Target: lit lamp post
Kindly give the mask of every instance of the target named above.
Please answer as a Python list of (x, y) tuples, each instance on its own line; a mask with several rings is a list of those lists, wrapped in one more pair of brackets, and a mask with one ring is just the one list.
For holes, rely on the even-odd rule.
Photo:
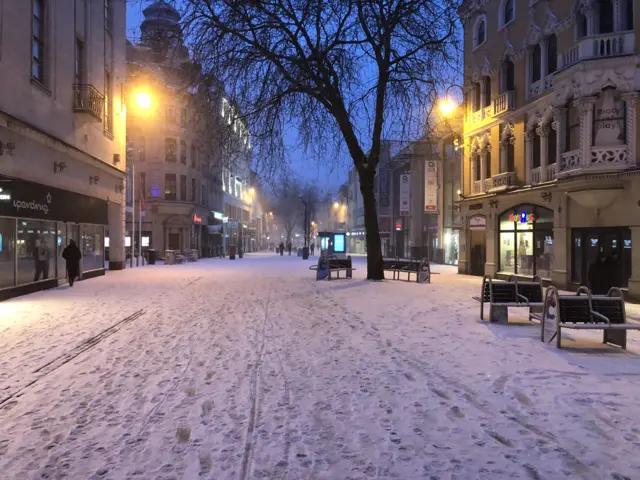
[(309, 229), (308, 208), (308, 204), (304, 197), (300, 195), (300, 198), (304, 206), (304, 246), (302, 252), (302, 256), (303, 260), (307, 260), (309, 257)]

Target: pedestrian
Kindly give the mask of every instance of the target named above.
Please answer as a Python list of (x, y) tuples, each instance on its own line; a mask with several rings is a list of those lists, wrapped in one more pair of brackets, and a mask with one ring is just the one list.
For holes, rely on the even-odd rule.
[(80, 264), (80, 260), (82, 256), (80, 250), (73, 239), (70, 239), (67, 247), (63, 250), (62, 255), (66, 262), (66, 267), (68, 280), (71, 287), (73, 287), (74, 281), (79, 275)]
[(41, 238), (36, 239), (35, 247), (33, 252), (35, 263), (35, 276), (34, 281), (39, 281), (41, 275), (43, 280), (48, 279), (50, 254), (45, 239), (41, 237)]
[(608, 287), (607, 270), (608, 265), (606, 265), (607, 258), (600, 252), (594, 262), (589, 266), (588, 279), (589, 287), (594, 295), (606, 295), (609, 289)]
[(283, 242), (281, 242), (279, 246), (280, 256), (283, 256), (284, 251), (285, 247)]
[(314, 256), (314, 251), (315, 245), (312, 243), (311, 242), (310, 249), (311, 256)]
[(289, 256), (291, 256), (292, 248), (292, 242), (290, 241), (288, 241), (287, 246), (287, 248)]

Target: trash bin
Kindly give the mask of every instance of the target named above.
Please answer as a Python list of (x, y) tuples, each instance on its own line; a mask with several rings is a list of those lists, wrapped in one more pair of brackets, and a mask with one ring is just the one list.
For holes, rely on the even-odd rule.
[(309, 247), (303, 247), (302, 250), (302, 258), (303, 260), (307, 260), (309, 257)]
[(244, 253), (242, 249), (239, 249), (238, 252), (238, 256), (241, 260), (243, 257), (243, 255)]
[(229, 246), (229, 258), (230, 260), (234, 260), (236, 255), (236, 247), (234, 246)]
[(155, 265), (157, 256), (157, 251), (154, 249), (149, 249), (148, 252), (148, 264), (151, 265)]

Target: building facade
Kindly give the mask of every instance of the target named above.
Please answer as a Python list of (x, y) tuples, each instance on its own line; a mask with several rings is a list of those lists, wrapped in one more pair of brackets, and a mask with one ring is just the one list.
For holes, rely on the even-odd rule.
[(636, 119), (640, 78), (637, 74), (639, 39), (634, 29), (638, 24), (633, 0), (530, 1), (500, 0), (466, 0), (459, 11), (464, 24), (465, 101), (464, 156), (462, 212), (465, 227), (460, 242), (460, 272), (481, 275), (539, 277), (569, 290), (588, 283), (589, 266), (602, 254), (618, 262), (618, 277), (614, 281), (634, 297), (640, 297), (640, 209), (636, 193), (640, 186), (637, 145), (639, 131)]
[(60, 256), (69, 239), (75, 239), (83, 254), (81, 265), (82, 279), (105, 273), (105, 237), (110, 236), (109, 269), (123, 269), (124, 262), (125, 100), (121, 94), (126, 77), (125, 50), (126, 13), (124, 0), (89, 2), (77, 0), (54, 4), (43, 0), (9, 0), (0, 7), (0, 107), (0, 299), (55, 286), (66, 281), (65, 263)]
[[(128, 113), (127, 131), (130, 181), (127, 196), (128, 207), (126, 244), (130, 252), (133, 244), (136, 252), (152, 249), (159, 250), (161, 257), (166, 250), (182, 251), (197, 250), (200, 256), (209, 256), (222, 242), (222, 228), (209, 228), (222, 223), (223, 199), (221, 171), (218, 157), (214, 156), (206, 135), (212, 119), (210, 113), (203, 107), (211, 98), (205, 88), (195, 86), (200, 72), (190, 59), (182, 38), (180, 15), (175, 8), (161, 0), (144, 8), (140, 43), (127, 45), (128, 79), (127, 93), (132, 100)], [(135, 103), (139, 95), (149, 96), (149, 104), (146, 109)], [(222, 106), (215, 105), (216, 114)]]

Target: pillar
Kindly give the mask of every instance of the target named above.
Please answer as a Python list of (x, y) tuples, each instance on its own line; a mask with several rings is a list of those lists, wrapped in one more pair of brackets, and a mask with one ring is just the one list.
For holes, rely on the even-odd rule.
[(484, 274), (494, 277), (497, 272), (497, 257), (498, 253), (497, 250), (498, 245), (496, 241), (497, 209), (493, 207), (489, 206), (489, 214), (487, 219), (485, 235), (486, 247), (486, 256), (485, 261)]
[(636, 117), (637, 100), (639, 96), (637, 92), (629, 92), (631, 93), (626, 93), (621, 96), (625, 103), (626, 115), (626, 133), (627, 153), (629, 158), (629, 162), (633, 165), (638, 165), (637, 156), (637, 146)]
[(125, 193), (124, 192), (118, 195), (120, 203), (108, 203), (108, 210), (109, 234), (109, 270), (123, 270), (125, 267), (125, 218), (126, 212)]
[(532, 172), (533, 150), (533, 132), (526, 131), (524, 135), (525, 141), (525, 169), (526, 173), (525, 183), (530, 186), (531, 182)]
[(410, 223), (411, 227), (410, 238), (410, 254), (412, 258), (420, 258), (425, 257), (427, 253), (423, 245), (424, 215), (425, 183), (425, 156), (421, 155), (414, 155), (411, 161), (411, 212)]
[(476, 180), (477, 176), (476, 167), (477, 169), (476, 162), (476, 156), (478, 152), (477, 151), (472, 151), (469, 156), (470, 162), (470, 192), (473, 193), (473, 185)]
[(483, 148), (480, 152), (480, 175), (481, 187), (481, 191), (484, 192), (484, 188), (486, 176), (487, 149)]
[(508, 140), (502, 139), (501, 137), (500, 142), (500, 158), (499, 156), (500, 164), (500, 173), (504, 173), (507, 172), (508, 165), (507, 167), (508, 160), (507, 156)]
[(580, 146), (582, 158), (582, 167), (588, 167), (591, 163), (591, 148), (593, 141), (593, 120), (594, 106), (596, 99), (595, 97), (584, 97), (577, 100), (577, 105), (580, 110)]
[[(553, 284), (562, 289), (566, 289), (570, 280), (571, 252), (572, 250), (570, 230), (567, 220), (569, 217), (568, 207), (569, 207), (568, 197), (562, 194), (558, 196), (558, 201), (554, 203), (554, 224), (553, 228), (554, 236), (553, 240), (554, 244), (552, 266), (552, 280)], [(554, 201), (556, 196), (554, 194)]]
[(548, 72), (547, 70), (548, 66), (548, 38), (544, 38), (540, 40), (541, 56), (541, 78), (540, 82), (541, 82), (540, 92), (544, 91), (544, 87), (546, 79)]
[(541, 126), (536, 129), (537, 134), (541, 137), (541, 144), (540, 173), (540, 177), (541, 181), (547, 181), (551, 179), (547, 178), (548, 154), (548, 139), (550, 128), (548, 124), (546, 124)]
[(556, 132), (556, 150), (557, 172), (560, 173), (562, 166), (562, 160), (561, 155), (566, 149), (566, 108), (554, 108), (552, 112), (553, 118), (552, 127)]

